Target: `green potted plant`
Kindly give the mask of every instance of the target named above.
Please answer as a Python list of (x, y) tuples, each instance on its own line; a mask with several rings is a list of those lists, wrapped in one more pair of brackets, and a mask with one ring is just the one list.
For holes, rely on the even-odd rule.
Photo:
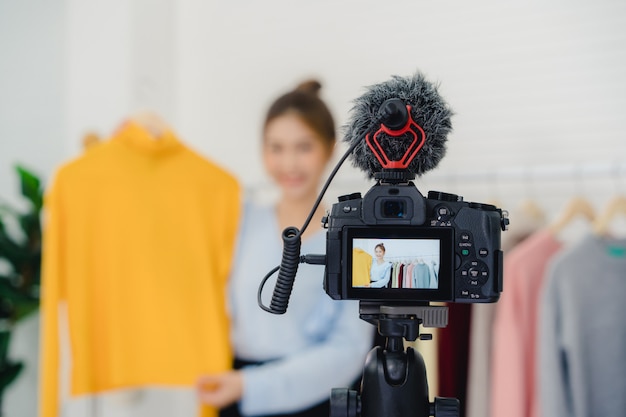
[(15, 166), (20, 181), (22, 197), (26, 200), (26, 209), (18, 209), (0, 199), (0, 410), (2, 410), (2, 400), (5, 390), (19, 375), (23, 367), (22, 363), (11, 360), (8, 356), (11, 333), (16, 323), (38, 309), (40, 292), (41, 240), (42, 235), (40, 215), (43, 203), (43, 193), (40, 178), (21, 166)]

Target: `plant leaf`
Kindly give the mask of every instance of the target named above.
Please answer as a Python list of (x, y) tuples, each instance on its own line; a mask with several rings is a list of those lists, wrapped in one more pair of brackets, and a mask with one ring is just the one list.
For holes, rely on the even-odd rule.
[(37, 311), (40, 303), (36, 300), (32, 300), (28, 302), (22, 302), (17, 305), (15, 313), (14, 321), (17, 322), (27, 317), (31, 314)]
[(15, 168), (19, 175), (20, 179), (22, 195), (26, 197), (32, 204), (37, 212), (41, 209), (43, 202), (43, 195), (41, 187), (41, 181), (37, 176), (18, 164)]
[(21, 372), (23, 368), (23, 363), (19, 362), (8, 362), (0, 371), (0, 396), (4, 391), (17, 377)]
[(24, 236), (26, 236), (30, 247), (34, 247), (39, 245), (41, 240), (41, 228), (39, 214), (35, 212), (32, 212), (19, 216), (19, 222), (21, 226)]
[(0, 367), (4, 365), (5, 361), (3, 360), (6, 358), (8, 350), (9, 343), (11, 338), (11, 334), (10, 331), (4, 330), (4, 329), (0, 331)]
[(14, 271), (19, 271), (22, 263), (28, 259), (28, 254), (23, 248), (12, 241), (3, 230), (0, 229), (0, 259), (4, 259), (10, 263)]
[(14, 216), (18, 215), (18, 211), (13, 207), (6, 203), (2, 203), (4, 204), (0, 204), (0, 216), (5, 215), (10, 215)]
[(9, 277), (0, 276), (0, 298), (8, 299), (12, 301), (12, 304), (18, 304), (18, 302), (29, 302), (34, 301), (33, 297), (21, 291), (12, 284)]

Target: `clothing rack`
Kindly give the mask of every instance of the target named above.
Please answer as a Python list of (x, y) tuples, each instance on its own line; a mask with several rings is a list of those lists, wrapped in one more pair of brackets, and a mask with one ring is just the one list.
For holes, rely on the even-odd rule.
[[(448, 168), (442, 169), (437, 168), (414, 181), (418, 183), (435, 184), (439, 183), (450, 184), (470, 184), (481, 185), (481, 183), (499, 185), (513, 183), (517, 183), (527, 186), (542, 183), (577, 182), (581, 183), (591, 180), (610, 180), (617, 192), (626, 193), (626, 160), (617, 160), (615, 161), (600, 161), (581, 163), (574, 162), (570, 163), (541, 165), (522, 165), (507, 167), (482, 169), (478, 168), (467, 169), (463, 171), (455, 171)], [(333, 181), (330, 188), (348, 190), (368, 187), (373, 184), (373, 180), (368, 180), (362, 172), (356, 171), (347, 174), (340, 171)], [(267, 181), (247, 186), (247, 191), (253, 195), (274, 188)]]
[(517, 166), (492, 169), (473, 169), (464, 173), (452, 172), (434, 172), (425, 174), (425, 179), (430, 180), (460, 182), (498, 181), (502, 180), (513, 181), (549, 180), (553, 181), (597, 179), (610, 178), (620, 179), (626, 182), (626, 160), (623, 161), (605, 162), (575, 163), (531, 166)]
[[(562, 207), (564, 197), (569, 198), (574, 195), (587, 196), (593, 201), (602, 204), (610, 195), (626, 195), (626, 159), (612, 161), (536, 165), (486, 168), (477, 167), (463, 171), (455, 171), (448, 168), (436, 169), (415, 180), (415, 184), (424, 194), (430, 190), (436, 190), (459, 194), (472, 201), (483, 200), (499, 205), (505, 204), (511, 207), (512, 201), (539, 201), (543, 207)], [(341, 195), (357, 191), (366, 192), (375, 182), (362, 176), (359, 178), (339, 175), (335, 179), (327, 196)]]

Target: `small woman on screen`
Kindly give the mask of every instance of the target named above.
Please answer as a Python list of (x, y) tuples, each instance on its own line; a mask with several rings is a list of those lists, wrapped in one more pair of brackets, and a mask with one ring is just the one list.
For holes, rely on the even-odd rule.
[(384, 260), (384, 256), (386, 251), (383, 243), (380, 243), (375, 246), (375, 256), (372, 262), (370, 273), (370, 287), (375, 288), (380, 288), (387, 287), (390, 280), (390, 274), (392, 263)]

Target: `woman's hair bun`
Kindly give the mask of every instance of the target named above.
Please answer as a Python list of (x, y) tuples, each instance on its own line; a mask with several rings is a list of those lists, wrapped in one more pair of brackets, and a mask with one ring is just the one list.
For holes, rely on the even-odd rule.
[(322, 86), (320, 82), (314, 79), (310, 79), (301, 83), (296, 87), (295, 91), (298, 91), (306, 93), (317, 96)]

